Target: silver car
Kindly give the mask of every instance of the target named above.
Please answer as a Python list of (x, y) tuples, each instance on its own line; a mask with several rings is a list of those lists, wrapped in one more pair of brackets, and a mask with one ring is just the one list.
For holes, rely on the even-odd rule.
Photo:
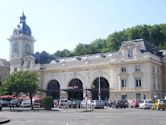
[(99, 108), (104, 109), (105, 104), (104, 103), (102, 100), (92, 100), (91, 103), (92, 107), (95, 108)]

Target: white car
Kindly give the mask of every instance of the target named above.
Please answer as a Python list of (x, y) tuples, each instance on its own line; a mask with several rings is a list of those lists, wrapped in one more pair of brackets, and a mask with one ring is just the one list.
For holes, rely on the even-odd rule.
[(80, 106), (82, 108), (91, 108), (92, 107), (91, 100), (82, 100)]
[[(35, 108), (40, 108), (41, 106), (41, 100), (37, 99), (33, 99), (32, 101), (34, 109)], [(31, 107), (31, 103), (30, 99), (25, 99), (27, 100), (23, 100), (21, 104), (21, 107)]]
[(148, 99), (144, 100), (139, 103), (139, 108), (142, 109), (151, 109), (152, 107), (152, 100)]
[(21, 103), (21, 107), (30, 107), (31, 105), (30, 99), (25, 99), (27, 100), (23, 100)]

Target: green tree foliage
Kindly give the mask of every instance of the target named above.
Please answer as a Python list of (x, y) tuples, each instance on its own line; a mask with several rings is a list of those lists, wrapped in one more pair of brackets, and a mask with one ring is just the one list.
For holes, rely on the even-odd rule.
[(63, 57), (78, 56), (82, 55), (100, 53), (105, 52), (116, 51), (120, 48), (121, 44), (123, 41), (139, 39), (143, 39), (150, 42), (156, 46), (161, 49), (166, 49), (166, 24), (160, 24), (158, 25), (138, 25), (134, 27), (128, 28), (121, 31), (115, 32), (109, 35), (108, 36), (106, 39), (102, 39), (100, 38), (93, 41), (89, 44), (84, 44), (80, 43), (76, 46), (72, 52), (69, 51), (65, 49), (61, 51), (57, 51), (55, 54), (56, 56)]
[(88, 44), (83, 44), (79, 43), (73, 51), (73, 55), (76, 56), (84, 55), (88, 53), (90, 52), (88, 51), (89, 49), (88, 50), (89, 46)]
[[(106, 52), (106, 48), (105, 50), (106, 46), (106, 40), (104, 39), (99, 38), (99, 39), (94, 40), (96, 41), (91, 42), (91, 44), (89, 46), (89, 54), (93, 54), (97, 53)], [(92, 50), (92, 48), (93, 48), (93, 49)]]
[(110, 51), (114, 51), (118, 50), (121, 44), (121, 42), (127, 40), (127, 35), (124, 29), (123, 31), (117, 32), (115, 32), (107, 37), (106, 42), (106, 48), (107, 52)]
[(42, 101), (43, 105), (45, 110), (51, 110), (51, 108), (53, 105), (53, 98), (50, 96), (46, 96)]
[(59, 49), (57, 52), (56, 51), (54, 55), (58, 56), (59, 57), (68, 57), (72, 56), (72, 54), (69, 50), (65, 49), (61, 51)]
[(13, 93), (17, 94), (21, 93), (21, 92), (26, 94), (29, 95), (31, 102), (31, 108), (33, 111), (32, 99), (33, 95), (38, 91), (38, 76), (37, 72), (31, 71), (18, 71), (20, 72), (15, 72), (12, 74), (10, 76), (5, 82), (2, 87), (2, 91), (4, 94), (11, 93), (9, 94)]
[(51, 55), (45, 51), (40, 52), (42, 53), (36, 52), (34, 55), (36, 59), (36, 63), (44, 64), (48, 63), (54, 59), (55, 59), (55, 56)]
[(8, 80), (5, 80), (1, 86), (0, 87), (0, 95), (11, 95), (12, 93), (12, 92), (9, 87), (9, 83)]
[(122, 42), (125, 41), (129, 40), (142, 39), (146, 40), (150, 42), (156, 46), (161, 49), (166, 49), (166, 24), (161, 24), (157, 25), (138, 25), (134, 27), (125, 29), (123, 31), (115, 32), (111, 34), (106, 39), (97, 39), (90, 44), (89, 45), (85, 44), (81, 44), (81, 42), (75, 49), (75, 53), (73, 53), (73, 55), (77, 54), (78, 55), (88, 54), (92, 54), (100, 52), (102, 52), (117, 51), (120, 47)]

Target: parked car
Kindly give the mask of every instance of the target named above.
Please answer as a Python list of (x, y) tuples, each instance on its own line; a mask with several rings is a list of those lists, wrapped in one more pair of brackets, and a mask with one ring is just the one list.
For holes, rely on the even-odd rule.
[(130, 106), (132, 108), (138, 108), (139, 106), (140, 100), (132, 100)]
[(74, 108), (80, 108), (81, 101), (79, 100), (74, 100), (72, 101), (71, 102), (71, 107)]
[(102, 100), (104, 104), (104, 105), (108, 107), (109, 105), (109, 104), (108, 100)]
[[(34, 108), (40, 108), (41, 107), (41, 103), (42, 103), (40, 99), (32, 99), (32, 103)], [(30, 99), (26, 99), (21, 102), (21, 107), (31, 107), (31, 103)]]
[(59, 107), (62, 108), (67, 108), (71, 107), (72, 103), (71, 105), (72, 102), (69, 100), (65, 99), (61, 99), (59, 102)]
[(157, 99), (152, 105), (152, 109), (155, 110), (153, 109), (160, 110), (160, 109), (165, 110), (166, 108), (166, 99)]
[(102, 100), (92, 100), (91, 103), (92, 107), (95, 108), (99, 108), (104, 109), (105, 104), (104, 103)]
[(118, 107), (122, 108), (126, 108), (129, 107), (129, 104), (127, 100), (116, 100), (112, 103), (112, 107), (115, 108), (120, 108)]
[(26, 99), (21, 102), (21, 107), (30, 107), (31, 105), (30, 99)]
[(41, 99), (34, 99), (33, 102), (33, 106), (34, 108), (38, 108), (42, 107), (42, 103)]
[(92, 107), (91, 100), (82, 100), (80, 106), (82, 108), (87, 108), (85, 107), (90, 108)]
[(21, 105), (21, 100), (15, 99), (13, 99), (9, 101), (9, 106), (12, 107), (20, 107)]
[(142, 109), (151, 109), (152, 107), (152, 100), (148, 99), (144, 100), (139, 103), (139, 108)]
[(9, 102), (10, 101), (6, 100), (1, 99), (0, 102), (2, 105), (2, 107), (8, 107), (9, 106)]

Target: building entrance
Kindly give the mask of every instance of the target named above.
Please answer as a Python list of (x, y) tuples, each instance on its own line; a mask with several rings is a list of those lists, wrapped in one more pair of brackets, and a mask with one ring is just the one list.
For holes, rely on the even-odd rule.
[(109, 98), (109, 84), (107, 80), (103, 77), (98, 77), (98, 79), (97, 77), (93, 83), (91, 91), (92, 93), (92, 100), (98, 100), (100, 96), (101, 101), (102, 100), (108, 100)]
[(47, 87), (47, 96), (50, 96), (54, 98), (52, 99), (60, 99), (60, 86), (57, 80), (54, 80), (50, 81)]
[(74, 80), (71, 80), (69, 84), (68, 89), (66, 89), (66, 90), (68, 94), (68, 99), (71, 100), (82, 100), (83, 98), (83, 89), (81, 80), (77, 79), (72, 79)]

